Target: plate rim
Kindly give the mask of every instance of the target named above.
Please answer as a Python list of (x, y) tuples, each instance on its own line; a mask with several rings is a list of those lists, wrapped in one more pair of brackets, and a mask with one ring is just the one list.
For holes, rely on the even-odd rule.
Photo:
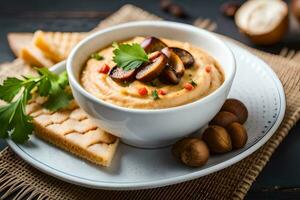
[[(118, 183), (114, 182), (105, 182), (89, 180), (76, 177), (72, 175), (66, 174), (43, 163), (35, 159), (29, 155), (24, 152), (17, 144), (10, 140), (6, 140), (11, 149), (19, 156), (29, 164), (35, 168), (49, 175), (72, 184), (78, 185), (90, 188), (98, 189), (117, 190), (128, 190), (147, 189), (161, 187), (175, 184), (191, 180), (202, 177), (221, 170), (226, 168), (238, 162), (252, 154), (267, 142), (275, 132), (280, 125), (284, 117), (286, 108), (286, 104), (285, 93), (281, 82), (276, 74), (268, 64), (263, 60), (246, 49), (237, 45), (231, 41), (225, 40), (221, 38), (230, 49), (234, 52), (231, 46), (233, 46), (239, 50), (237, 51), (244, 51), (244, 53), (250, 54), (264, 64), (262, 66), (268, 73), (274, 82), (278, 90), (281, 104), (278, 116), (276, 121), (272, 127), (263, 137), (247, 149), (231, 158), (205, 169), (194, 172), (192, 172), (182, 175), (163, 179), (140, 182), (122, 182)], [(63, 61), (54, 66), (52, 70), (58, 70), (64, 67), (67, 62)]]

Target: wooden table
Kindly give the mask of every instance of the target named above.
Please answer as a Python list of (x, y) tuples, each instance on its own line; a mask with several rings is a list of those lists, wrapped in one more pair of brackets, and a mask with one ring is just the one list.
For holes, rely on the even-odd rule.
[[(0, 3), (0, 63), (13, 60), (14, 57), (8, 46), (6, 35), (9, 32), (32, 32), (38, 29), (53, 31), (87, 31), (93, 28), (100, 21), (121, 7), (125, 2), (123, 1), (112, 0), (108, 1), (92, 0), (66, 0), (62, 1), (58, 0), (42, 0), (38, 1), (30, 0), (25, 1), (19, 0), (2, 0)], [(298, 123), (284, 141), (275, 152), (270, 161), (258, 178), (247, 195), (246, 199), (300, 199), (300, 173), (299, 169), (300, 163), (300, 133), (300, 124)], [(209, 18), (215, 21), (218, 25), (216, 32), (227, 35), (251, 46), (259, 49), (278, 54), (283, 47), (300, 50), (300, 33), (296, 33), (290, 32), (282, 42), (276, 45), (269, 47), (262, 47), (254, 46), (243, 36), (238, 31), (232, 19), (226, 18), (220, 14), (219, 8), (223, 1), (219, 0), (209, 1), (195, 1), (191, 0), (183, 1), (176, 1), (180, 4), (183, 5), (189, 15), (187, 19), (179, 19), (169, 15), (159, 9), (159, 1), (143, 0), (144, 1), (132, 0), (126, 3), (131, 3), (140, 7), (168, 20), (191, 23), (198, 17)], [(0, 141), (0, 149), (2, 149), (7, 145), (2, 141)]]

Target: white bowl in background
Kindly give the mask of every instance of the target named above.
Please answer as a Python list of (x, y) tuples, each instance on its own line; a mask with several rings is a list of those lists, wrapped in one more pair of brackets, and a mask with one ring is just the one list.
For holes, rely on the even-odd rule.
[[(99, 125), (103, 129), (119, 137), (126, 143), (135, 146), (145, 148), (154, 148), (161, 147), (172, 144), (176, 140), (192, 133), (208, 123), (220, 109), (226, 99), (232, 84), (236, 70), (235, 59), (230, 49), (217, 37), (207, 31), (186, 24), (164, 21), (140, 21), (127, 23), (102, 30), (91, 35), (80, 42), (71, 52), (67, 60), (67, 71), (71, 88), (75, 99), (81, 108), (89, 114)], [(176, 107), (161, 109), (137, 109), (121, 107), (97, 98), (85, 90), (80, 83), (80, 74), (84, 65), (91, 54), (105, 47), (115, 41), (120, 41), (136, 36), (152, 36), (166, 38), (190, 43), (203, 49), (216, 59), (220, 64), (224, 71), (225, 77), (225, 81), (217, 90), (205, 97), (191, 103)]]

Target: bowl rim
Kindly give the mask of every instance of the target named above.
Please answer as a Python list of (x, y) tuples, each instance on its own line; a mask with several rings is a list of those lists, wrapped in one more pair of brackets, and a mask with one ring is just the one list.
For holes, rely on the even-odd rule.
[[(165, 21), (138, 21), (134, 22), (129, 22), (103, 29), (88, 36), (79, 42), (72, 50), (70, 54), (67, 59), (66, 66), (68, 76), (70, 85), (82, 95), (90, 100), (95, 103), (104, 105), (112, 109), (121, 111), (125, 112), (136, 113), (152, 113), (173, 112), (185, 109), (194, 108), (197, 104), (204, 103), (208, 102), (216, 96), (222, 91), (229, 87), (233, 80), (235, 76), (236, 72), (236, 61), (233, 53), (231, 49), (219, 38), (208, 31), (200, 28), (195, 27), (191, 25), (177, 22)], [(132, 108), (123, 107), (119, 105), (107, 102), (94, 96), (85, 89), (83, 87), (76, 78), (74, 71), (72, 67), (74, 57), (77, 52), (81, 47), (95, 38), (100, 36), (105, 33), (112, 32), (116, 31), (120, 29), (124, 29), (134, 27), (139, 27), (142, 26), (163, 26), (171, 28), (176, 28), (180, 27), (184, 30), (188, 32), (196, 32), (199, 34), (204, 35), (210, 39), (218, 43), (228, 52), (230, 56), (228, 59), (230, 59), (232, 64), (232, 70), (225, 79), (221, 86), (214, 91), (208, 95), (204, 97), (189, 103), (173, 107), (167, 108), (154, 109)]]

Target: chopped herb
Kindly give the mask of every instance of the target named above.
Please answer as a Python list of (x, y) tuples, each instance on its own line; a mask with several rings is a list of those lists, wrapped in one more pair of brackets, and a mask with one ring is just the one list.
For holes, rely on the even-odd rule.
[(112, 46), (115, 48), (113, 52), (114, 54), (113, 60), (117, 65), (119, 67), (126, 71), (127, 71), (138, 68), (139, 67), (144, 63), (149, 61), (148, 57), (141, 45), (136, 43), (130, 44), (117, 44), (115, 41)]
[(98, 53), (93, 53), (93, 55), (92, 53), (90, 57), (93, 59), (99, 60), (103, 60), (105, 58), (103, 56)]
[(157, 90), (153, 90), (152, 92), (152, 96), (154, 100), (156, 100), (160, 99), (158, 94)]
[(191, 80), (188, 82), (194, 86), (194, 87), (197, 86), (197, 83), (192, 80)]
[(0, 87), (0, 99), (5, 101), (8, 103), (5, 105), (0, 107), (0, 124), (3, 124), (0, 128), (0, 138), (6, 138), (10, 136), (12, 140), (18, 143), (23, 143), (30, 138), (29, 137), (33, 130), (32, 118), (26, 114), (25, 108), (27, 103), (31, 98), (31, 92), (35, 91), (41, 96), (48, 97), (48, 99), (43, 105), (48, 109), (54, 111), (65, 107), (69, 105), (69, 102), (72, 98), (71, 94), (66, 91), (66, 87), (68, 86), (68, 81), (66, 71), (59, 75), (57, 75), (51, 72), (46, 68), (39, 68), (38, 72), (40, 76), (36, 77), (29, 77), (23, 76), (23, 79), (13, 78), (7, 78)]

